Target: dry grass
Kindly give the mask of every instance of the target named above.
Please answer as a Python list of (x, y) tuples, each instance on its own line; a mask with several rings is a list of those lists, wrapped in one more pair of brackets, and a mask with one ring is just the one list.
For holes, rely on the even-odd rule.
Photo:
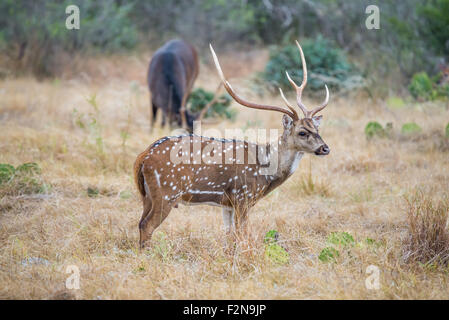
[(449, 211), (449, 204), (447, 196), (437, 202), (433, 200), (431, 196), (421, 191), (417, 191), (414, 195), (407, 200), (407, 211), (409, 227), (409, 235), (405, 245), (405, 259), (407, 260), (420, 262), (426, 265), (447, 265), (449, 261), (449, 233), (447, 226)]
[[(0, 83), (0, 163), (9, 163), (15, 166), (28, 162), (37, 162), (42, 171), (40, 177), (50, 188), (43, 193), (35, 194), (8, 192), (0, 198), (0, 298), (49, 299), (55, 298), (100, 299), (211, 299), (307, 299), (311, 298), (324, 299), (448, 299), (447, 267), (429, 268), (404, 259), (403, 243), (409, 232), (407, 211), (402, 198), (420, 187), (432, 189), (437, 200), (449, 186), (449, 155), (446, 148), (438, 148), (431, 133), (443, 130), (449, 117), (449, 111), (439, 106), (408, 106), (403, 109), (389, 110), (363, 97), (333, 97), (325, 113), (321, 132), (332, 153), (324, 158), (305, 156), (295, 174), (283, 185), (255, 206), (250, 215), (250, 238), (232, 245), (222, 230), (221, 213), (218, 208), (204, 206), (176, 208), (156, 232), (150, 248), (142, 253), (138, 251), (138, 222), (141, 212), (141, 204), (132, 179), (132, 165), (136, 155), (156, 139), (170, 133), (165, 129), (158, 129), (149, 136), (148, 112), (148, 96), (145, 84), (148, 54), (142, 53), (134, 56), (102, 58), (80, 62), (81, 73), (73, 74), (68, 70), (65, 78), (38, 82), (31, 78), (4, 79)], [(233, 64), (235, 72), (227, 72), (237, 90), (249, 98), (267, 103), (281, 103), (280, 97), (260, 97), (251, 91), (250, 77), (261, 70), (267, 52), (252, 52), (239, 69), (232, 55), (223, 56), (223, 67)], [(394, 122), (394, 129), (406, 122), (416, 121), (423, 129), (423, 139), (417, 142), (388, 139), (366, 140), (363, 131), (367, 121)], [(240, 112), (236, 123), (223, 122), (212, 127), (223, 132), (225, 128), (246, 128), (250, 125), (271, 128), (281, 128), (281, 118), (279, 114), (245, 109), (234, 105)], [(279, 232), (281, 245), (289, 252), (290, 263), (276, 266), (265, 258), (264, 234), (273, 228)], [(336, 248), (340, 253), (335, 262), (323, 263), (318, 258), (331, 232), (348, 232), (355, 240), (354, 246)], [(203, 64), (197, 85), (213, 91), (218, 82), (215, 71)], [(77, 265), (81, 271), (80, 290), (65, 289), (66, 269), (68, 265)], [(371, 264), (380, 268), (380, 290), (369, 290), (365, 287), (366, 269)]]

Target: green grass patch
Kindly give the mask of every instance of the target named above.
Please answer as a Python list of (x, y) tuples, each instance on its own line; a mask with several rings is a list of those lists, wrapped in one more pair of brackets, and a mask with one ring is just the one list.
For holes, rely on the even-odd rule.
[(332, 247), (326, 247), (321, 251), (319, 256), (319, 260), (323, 262), (336, 262), (337, 257), (339, 257), (339, 251)]
[(277, 243), (279, 237), (279, 233), (275, 230), (271, 230), (266, 233), (264, 238), (265, 248), (265, 256), (267, 260), (274, 264), (281, 265), (288, 263), (290, 258), (288, 252), (282, 246)]
[(380, 137), (382, 138), (386, 136), (386, 131), (379, 122), (375, 121), (371, 121), (365, 126), (365, 130), (364, 130), (366, 138), (369, 140), (375, 137)]
[(46, 193), (50, 188), (48, 184), (44, 183), (41, 177), (41, 170), (37, 163), (23, 163), (15, 168), (9, 164), (0, 164), (0, 195), (13, 195)]
[(399, 109), (405, 107), (405, 102), (402, 98), (398, 97), (391, 97), (387, 99), (386, 103), (389, 108), (394, 109)]
[(401, 133), (405, 135), (416, 134), (421, 132), (422, 130), (422, 128), (417, 124), (413, 122), (409, 123), (404, 123), (401, 129)]
[(331, 244), (337, 245), (341, 245), (346, 246), (355, 244), (355, 241), (352, 235), (347, 232), (332, 232), (328, 237), (327, 242)]

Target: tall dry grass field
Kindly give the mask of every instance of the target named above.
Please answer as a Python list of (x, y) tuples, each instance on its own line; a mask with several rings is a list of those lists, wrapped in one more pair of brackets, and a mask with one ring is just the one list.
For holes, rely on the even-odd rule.
[[(449, 119), (449, 112), (443, 105), (408, 103), (402, 108), (390, 108), (385, 101), (374, 102), (364, 96), (340, 97), (331, 94), (331, 102), (325, 111), (320, 133), (332, 150), (328, 157), (305, 156), (293, 176), (253, 208), (250, 214), (250, 234), (248, 239), (232, 244), (222, 229), (221, 209), (215, 207), (197, 206), (175, 208), (155, 233), (148, 250), (138, 251), (138, 223), (142, 210), (140, 198), (133, 182), (132, 167), (136, 156), (159, 137), (170, 134), (169, 130), (158, 128), (149, 135), (149, 100), (145, 77), (150, 54), (137, 54), (132, 56), (89, 59), (78, 61), (78, 73), (68, 72), (62, 79), (38, 81), (31, 77), (9, 78), (0, 81), (0, 162), (17, 167), (24, 163), (35, 162), (41, 171), (33, 178), (38, 187), (31, 192), (20, 182), (3, 183), (0, 188), (0, 298), (15, 299), (336, 299), (449, 299), (448, 269), (444, 259), (427, 259), (420, 256), (420, 247), (448, 248), (444, 199), (449, 186), (449, 154), (444, 129)], [(263, 98), (255, 94), (250, 79), (263, 68), (268, 52), (257, 51), (241, 55), (221, 55), (223, 66), (236, 89), (251, 100), (281, 105), (281, 98), (266, 93)], [(223, 132), (225, 128), (281, 128), (281, 116), (277, 113), (250, 110), (234, 104), (239, 113), (236, 123), (224, 122), (203, 129), (215, 128)], [(265, 254), (264, 234), (273, 228), (280, 234), (279, 242), (289, 253), (288, 263), (274, 263)], [(365, 139), (364, 126), (371, 120), (394, 123), (390, 138)], [(208, 64), (202, 64), (197, 85), (213, 91), (219, 80), (209, 58)], [(412, 197), (418, 191), (434, 202), (440, 216), (425, 224), (429, 203), (415, 204), (421, 210), (413, 212), (413, 201), (424, 201), (419, 197)], [(80, 290), (66, 289), (66, 267), (76, 264), (80, 271)], [(365, 271), (370, 264), (379, 268), (379, 289), (369, 290), (365, 283), (370, 274)], [(424, 131), (413, 136), (401, 136), (400, 129), (403, 123), (415, 121)], [(336, 232), (346, 232), (354, 241), (333, 244), (329, 237)], [(339, 252), (326, 262), (320, 259), (324, 248), (332, 248)], [(437, 246), (425, 242), (433, 239), (443, 239)], [(444, 235), (428, 235), (436, 230)], [(309, 106), (318, 101), (307, 100)]]

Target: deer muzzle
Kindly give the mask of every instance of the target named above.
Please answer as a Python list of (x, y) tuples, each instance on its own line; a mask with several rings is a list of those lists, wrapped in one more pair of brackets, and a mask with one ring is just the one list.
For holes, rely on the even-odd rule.
[(316, 155), (328, 155), (330, 152), (330, 148), (325, 144), (324, 144), (320, 146), (315, 152)]

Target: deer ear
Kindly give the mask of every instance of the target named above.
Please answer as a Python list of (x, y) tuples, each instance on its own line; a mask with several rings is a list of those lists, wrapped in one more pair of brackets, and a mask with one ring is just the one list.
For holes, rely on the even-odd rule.
[(285, 130), (290, 130), (293, 124), (293, 121), (291, 117), (285, 114), (284, 113), (282, 120), (283, 126)]
[(312, 117), (313, 124), (318, 128), (319, 128), (323, 116), (322, 115), (318, 115), (320, 116)]

